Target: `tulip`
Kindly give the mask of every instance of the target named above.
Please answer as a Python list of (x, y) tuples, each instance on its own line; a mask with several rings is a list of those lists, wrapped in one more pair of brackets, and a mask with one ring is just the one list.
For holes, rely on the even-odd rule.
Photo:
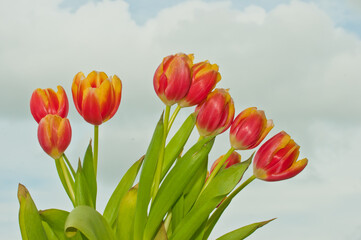
[(282, 131), (270, 139), (262, 145), (256, 154), (254, 158), (253, 168), (254, 172), (254, 176), (259, 179), (267, 181), (276, 181), (283, 180), (294, 177), (303, 170), (306, 166), (308, 162), (306, 158), (297, 161), (299, 154), (299, 146), (291, 138), (286, 132)]
[(193, 64), (193, 55), (188, 55), (181, 53), (175, 55), (171, 55), (164, 58), (162, 62), (158, 67), (154, 75), (153, 82), (154, 88), (156, 93), (161, 100), (168, 106), (170, 106), (176, 103), (185, 97), (189, 90), (191, 83), (191, 68)]
[(197, 116), (196, 121), (196, 125), (200, 135), (203, 136), (211, 136), (219, 134), (227, 130), (231, 124), (233, 120), (235, 110), (233, 101), (230, 95), (227, 90), (223, 89), (216, 89), (209, 94), (204, 102), (197, 106), (196, 110)]
[(246, 109), (239, 114), (235, 119), (232, 124), (230, 130), (230, 139), (231, 145), (234, 149), (241, 150), (245, 150), (254, 148), (258, 146), (274, 126), (272, 120), (267, 120), (265, 115), (263, 111), (258, 110), (254, 107)]
[(197, 105), (203, 101), (214, 88), (219, 81), (221, 80), (221, 76), (217, 69), (219, 69), (217, 64), (211, 64), (207, 61), (194, 64), (191, 70), (192, 74), (192, 82), (189, 90), (187, 94), (178, 104), (182, 107), (187, 107)]
[(103, 72), (92, 71), (85, 79), (85, 75), (80, 71), (74, 78), (72, 86), (72, 93), (75, 106), (80, 115), (89, 123), (97, 126), (113, 117), (120, 105), (122, 85), (121, 80), (115, 75), (110, 78)]
[(46, 153), (55, 159), (59, 159), (70, 144), (72, 132), (70, 124), (68, 118), (63, 118), (57, 115), (52, 115), (50, 114), (41, 119), (38, 128), (38, 139), (41, 146)]
[[(226, 160), (224, 164), (226, 169), (233, 165), (241, 162), (241, 155), (234, 151)], [(211, 173), (218, 164), (221, 159), (222, 159), (224, 155), (222, 155), (212, 164), (210, 172)]]
[(41, 89), (39, 88), (34, 91), (31, 97), (30, 104), (30, 109), (33, 116), (37, 123), (48, 114), (54, 114), (58, 115), (63, 118), (67, 117), (69, 109), (69, 105), (67, 96), (62, 86), (57, 86), (58, 91), (56, 93), (53, 89), (47, 88), (49, 89)]

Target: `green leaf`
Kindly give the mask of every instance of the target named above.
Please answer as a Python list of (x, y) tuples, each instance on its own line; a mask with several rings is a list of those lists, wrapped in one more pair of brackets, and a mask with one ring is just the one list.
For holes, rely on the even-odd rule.
[[(57, 237), (57, 236), (54, 232), (46, 222), (42, 221), (42, 224), (48, 240), (61, 240), (61, 239)], [(62, 239), (64, 239), (63, 237)]]
[(137, 197), (138, 185), (136, 185), (136, 186), (130, 189), (122, 199), (119, 205), (119, 209), (118, 216), (122, 216), (118, 218), (117, 219), (116, 235), (118, 239), (133, 239), (134, 229), (134, 220), (136, 205)]
[(106, 221), (102, 215), (92, 208), (88, 206), (78, 206), (69, 214), (67, 219), (65, 223), (65, 232), (67, 237), (72, 237), (76, 235), (77, 231), (79, 231), (86, 237), (90, 240), (116, 240), (114, 233), (111, 228), (107, 221)]
[(185, 196), (185, 200), (184, 207), (185, 214), (187, 214), (197, 199), (205, 183), (206, 175), (207, 177), (207, 171), (208, 161), (207, 159), (202, 167), (198, 169), (197, 173), (196, 173), (191, 181), (188, 185), (184, 192)]
[(167, 231), (166, 231), (164, 223), (163, 223), (160, 228), (157, 234), (154, 239), (155, 240), (168, 240), (167, 233)]
[[(217, 208), (213, 213), (209, 219), (207, 223), (205, 233), (203, 239), (204, 240), (206, 240), (209, 236), (213, 229), (216, 224), (224, 211), (228, 206), (232, 200), (236, 193), (234, 192), (232, 192)], [(253, 154), (249, 159), (241, 163), (247, 168), (243, 171), (245, 172), (248, 168), (251, 163), (253, 156)]]
[(250, 235), (259, 228), (274, 220), (275, 218), (267, 221), (259, 222), (248, 225), (235, 230), (224, 235), (216, 239), (219, 240), (242, 240), (249, 236)]
[(73, 205), (75, 205), (75, 200), (74, 185), (74, 181), (64, 161), (63, 157), (62, 157), (58, 159), (55, 159), (56, 168), (60, 179), (64, 189), (66, 192)]
[(144, 230), (147, 220), (147, 215), (148, 207), (151, 197), (151, 191), (160, 151), (161, 152), (164, 129), (163, 119), (163, 115), (162, 115), (156, 127), (151, 141), (145, 156), (144, 162), (140, 176), (138, 194), (134, 226), (134, 240), (143, 240), (143, 235)]
[(173, 206), (172, 211), (172, 229), (174, 230), (179, 223), (180, 223), (184, 216), (184, 197), (185, 196), (181, 195), (175, 205)]
[(124, 175), (114, 191), (107, 204), (104, 211), (103, 215), (105, 219), (109, 222), (112, 227), (114, 224), (118, 215), (119, 210), (120, 202), (125, 195), (132, 186), (135, 180), (141, 166), (143, 162), (144, 156), (141, 157), (141, 158), (132, 165)]
[(190, 239), (193, 235), (199, 228), (203, 222), (207, 219), (209, 215), (217, 206), (221, 201), (238, 183), (243, 175), (249, 164), (248, 162), (243, 162), (241, 163), (235, 164), (228, 168), (222, 170), (217, 174), (200, 195), (196, 202), (190, 211), (185, 217), (175, 230), (173, 234), (171, 239), (174, 240)]
[(83, 172), (85, 179), (87, 183), (88, 189), (89, 194), (91, 197), (92, 202), (95, 209), (96, 204), (97, 188), (97, 183), (95, 171), (94, 166), (92, 148), (91, 142), (90, 142), (86, 151), (83, 162)]
[(162, 174), (161, 178), (163, 179), (166, 174), (177, 158), (181, 153), (188, 139), (194, 128), (196, 120), (196, 117), (194, 113), (193, 113), (189, 115), (189, 116), (184, 122), (182, 125), (167, 145), (165, 149), (164, 160), (163, 165)]
[(24, 240), (48, 240), (45, 232), (37, 209), (26, 187), (19, 183), (18, 190), (18, 199), (20, 204), (19, 217), (19, 222), (22, 238)]
[(65, 236), (64, 232), (65, 226), (66, 217), (67, 218), (69, 214), (69, 212), (61, 210), (55, 209), (48, 209), (46, 210), (41, 210), (40, 209), (39, 214), (43, 222), (45, 222), (52, 230), (57, 237), (57, 238), (61, 240), (65, 239), (69, 239)]
[(151, 207), (148, 222), (144, 231), (144, 239), (152, 239), (156, 233), (165, 215), (172, 207), (181, 195), (193, 176), (202, 165), (203, 162), (207, 160), (207, 157), (214, 143), (214, 137), (210, 138), (205, 138), (197, 143), (181, 158), (177, 162), (166, 177), (160, 187), (157, 195)]
[(78, 164), (78, 168), (76, 173), (75, 182), (75, 200), (76, 206), (84, 205), (89, 206), (95, 208), (86, 178), (85, 179), (84, 171), (82, 168), (80, 160), (79, 160)]

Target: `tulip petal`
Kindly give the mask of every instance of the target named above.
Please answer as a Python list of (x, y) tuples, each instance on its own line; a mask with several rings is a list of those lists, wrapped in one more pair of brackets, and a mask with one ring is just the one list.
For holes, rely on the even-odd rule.
[(67, 96), (65, 91), (63, 87), (61, 86), (57, 86), (58, 91), (56, 92), (59, 105), (57, 113), (60, 116), (64, 118), (67, 117), (69, 109), (69, 104)]
[(122, 87), (122, 83), (118, 76), (114, 75), (111, 82), (114, 92), (114, 103), (112, 111), (108, 119), (112, 118), (117, 111), (119, 107), (121, 100)]
[(287, 170), (277, 174), (268, 175), (266, 179), (264, 180), (269, 181), (276, 181), (285, 180), (293, 177), (300, 173), (307, 165), (308, 161), (307, 158), (305, 158), (296, 162), (288, 169)]
[(82, 115), (85, 120), (90, 123), (96, 125), (100, 125), (103, 121), (101, 114), (101, 112), (96, 93), (95, 94), (95, 89), (91, 88), (87, 88), (84, 92), (84, 99), (82, 103)]
[(111, 84), (109, 80), (106, 80), (102, 82), (98, 88), (93, 88), (97, 99), (100, 110), (102, 121), (103, 123), (107, 117), (108, 119), (108, 117), (113, 109), (114, 99), (114, 92)]
[(286, 146), (290, 140), (291, 138), (286, 132), (282, 131), (281, 132), (277, 134), (270, 139), (260, 147), (256, 154), (254, 158), (254, 169), (266, 169), (268, 165), (272, 159), (272, 155), (280, 149)]
[(39, 88), (34, 91), (31, 97), (30, 104), (30, 109), (33, 116), (37, 123), (38, 122), (39, 123), (41, 119), (47, 115), (48, 113), (47, 108), (48, 104), (48, 100), (43, 90)]
[(82, 115), (82, 110), (81, 112), (82, 104), (82, 98), (83, 94), (80, 90), (80, 86), (81, 82), (85, 79), (85, 77), (84, 73), (80, 72), (76, 74), (73, 80), (72, 87), (72, 93), (74, 104), (78, 112)]

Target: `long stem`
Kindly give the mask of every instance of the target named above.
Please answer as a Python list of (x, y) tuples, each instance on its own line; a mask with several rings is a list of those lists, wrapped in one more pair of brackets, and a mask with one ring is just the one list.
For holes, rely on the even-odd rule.
[(202, 189), (200, 195), (208, 185), (219, 171), (220, 170), (222, 166), (228, 158), (233, 152), (235, 150), (232, 146), (228, 151), (218, 163), (208, 178)]
[(59, 157), (61, 158), (55, 160), (56, 166), (57, 171), (62, 184), (73, 205), (74, 207), (75, 205), (75, 200), (74, 185), (74, 181), (71, 176), (69, 171), (68, 170), (62, 157)]
[(181, 108), (179, 104), (176, 109), (174, 111), (169, 121), (168, 128), (167, 127), (167, 132), (169, 132), (175, 119), (179, 112)]
[(94, 125), (94, 155), (93, 157), (94, 163), (95, 177), (97, 174), (98, 158), (98, 145), (99, 131), (99, 127), (98, 125)]
[(75, 180), (75, 176), (76, 174), (70, 162), (66, 156), (64, 152), (63, 155), (64, 156), (62, 156), (66, 162)]
[(164, 127), (162, 143), (161, 152), (160, 150), (158, 162), (156, 170), (155, 177), (153, 185), (153, 193), (152, 195), (153, 199), (154, 199), (158, 191), (159, 186), (161, 178), (161, 176), (163, 165), (164, 157), (165, 145), (168, 132), (168, 127), (167, 129), (170, 111), (171, 106), (168, 106), (167, 104), (164, 117)]

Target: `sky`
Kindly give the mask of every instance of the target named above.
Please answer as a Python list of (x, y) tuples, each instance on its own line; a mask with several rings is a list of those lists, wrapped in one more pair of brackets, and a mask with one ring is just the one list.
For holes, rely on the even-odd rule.
[[(69, 118), (73, 129), (72, 141), (66, 153), (74, 165), (78, 158), (83, 156), (93, 130), (91, 125), (85, 123), (76, 111), (71, 98), (71, 83), (76, 73), (96, 70), (119, 76), (123, 83), (122, 102), (116, 115), (100, 127), (98, 208), (101, 213), (109, 197), (123, 174), (146, 150), (156, 123), (164, 107), (153, 90), (152, 81), (155, 70), (165, 56), (181, 52), (195, 54), (195, 62), (208, 60), (219, 65), (222, 79), (216, 87), (227, 88), (235, 101), (236, 113), (253, 106), (265, 111), (268, 118), (273, 119), (275, 126), (268, 138), (284, 130), (302, 147), (300, 156), (309, 158), (309, 164), (301, 174), (290, 180), (270, 183), (256, 180), (237, 196), (216, 226), (210, 240), (244, 225), (277, 217), (275, 221), (256, 231), (249, 239), (305, 240), (361, 240), (361, 183), (359, 146), (361, 142), (361, 5), (359, 0), (339, 1), (335, 0), (295, 1), (280, 0), (208, 1), (167, 1), (81, 0), (77, 1), (65, 0), (2, 0), (0, 4), (0, 97), (0, 144), (2, 153), (0, 172), (0, 239), (21, 239), (18, 224), (17, 184), (22, 183), (27, 187), (39, 209), (56, 208), (71, 210), (71, 206), (57, 176), (54, 161), (43, 152), (36, 137), (37, 125), (30, 114), (29, 105), (30, 96), (36, 88), (54, 88), (60, 84), (66, 89), (70, 102)], [(229, 137), (227, 132), (218, 137), (210, 155), (210, 163), (229, 149)], [(194, 108), (182, 110), (174, 125), (176, 129)], [(240, 152), (243, 159), (247, 159), (251, 152)], [(198, 137), (195, 130), (189, 142), (194, 142)], [(252, 174), (249, 170), (244, 177), (248, 177)]]

